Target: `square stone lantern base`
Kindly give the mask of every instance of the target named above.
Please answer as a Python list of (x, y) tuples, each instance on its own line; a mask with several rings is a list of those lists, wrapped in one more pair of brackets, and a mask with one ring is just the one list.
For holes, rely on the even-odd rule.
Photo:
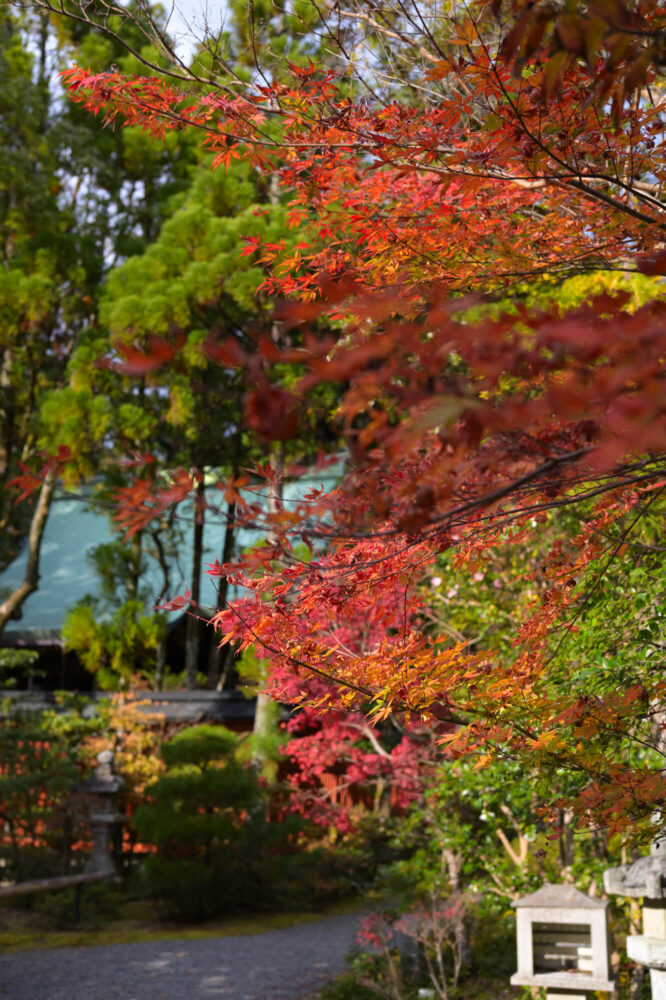
[(652, 996), (652, 1000), (666, 1000), (666, 971), (650, 968), (650, 976)]
[(546, 994), (546, 1000), (589, 1000), (590, 994), (577, 992), (572, 992), (568, 990), (558, 990), (554, 991), (550, 990)]
[(666, 830), (662, 830), (651, 846), (650, 855), (640, 858), (632, 864), (606, 870), (604, 874), (604, 885), (607, 893), (634, 898), (643, 898), (643, 935), (630, 935), (627, 939), (627, 955), (634, 961), (650, 969), (652, 1000), (666, 1000)]
[(613, 993), (616, 985), (612, 979), (597, 977), (587, 974), (578, 974), (571, 972), (548, 972), (546, 973), (536, 973), (530, 976), (519, 973), (512, 975), (510, 981), (512, 985), (522, 985), (546, 988), (548, 997), (568, 997), (572, 1000), (579, 996), (584, 1000), (590, 1000), (591, 994), (598, 991)]
[(652, 1000), (666, 1000), (666, 939), (641, 935), (627, 937), (627, 953), (629, 958), (638, 963), (649, 967), (651, 984)]

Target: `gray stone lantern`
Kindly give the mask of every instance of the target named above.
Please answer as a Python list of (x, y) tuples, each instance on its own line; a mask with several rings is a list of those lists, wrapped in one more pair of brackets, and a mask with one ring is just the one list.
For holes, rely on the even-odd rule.
[(85, 874), (105, 876), (115, 876), (115, 869), (110, 844), (112, 831), (114, 827), (125, 821), (125, 816), (114, 809), (116, 797), (123, 785), (123, 780), (113, 772), (114, 752), (106, 750), (97, 754), (98, 764), (90, 778), (83, 782), (82, 788), (90, 798), (92, 807), (88, 818), (92, 835), (92, 850), (84, 870)]
[(604, 874), (604, 885), (607, 893), (643, 899), (643, 935), (630, 935), (627, 939), (627, 955), (634, 961), (649, 968), (653, 1000), (666, 1000), (666, 839), (663, 835), (652, 843), (650, 855), (639, 859), (634, 864), (606, 870)]
[(607, 913), (608, 903), (588, 896), (567, 884), (546, 884), (535, 892), (514, 902), (517, 913), (517, 938), (518, 970), (511, 978), (511, 985), (547, 988), (547, 1000), (588, 1000), (594, 991), (614, 992), (614, 982), (611, 977), (609, 938)]

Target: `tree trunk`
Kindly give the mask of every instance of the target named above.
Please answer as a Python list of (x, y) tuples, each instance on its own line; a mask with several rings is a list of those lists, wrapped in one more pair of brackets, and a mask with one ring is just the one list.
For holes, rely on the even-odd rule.
[[(468, 968), (472, 962), (472, 953), (467, 924), (463, 908), (456, 908), (456, 914), (454, 930), (455, 940), (461, 968)], [(463, 892), (462, 871), (462, 859), (460, 855), (449, 849), (444, 849), (443, 856), (449, 873), (449, 881), (454, 898), (459, 898)]]
[[(232, 662), (234, 649), (229, 643), (221, 647), (217, 643), (216, 634), (212, 635), (208, 667), (208, 688), (220, 690), (228, 686), (228, 679), (229, 667)], [(235, 527), (234, 523), (236, 508), (236, 504), (234, 500), (227, 505), (227, 515), (222, 554), (221, 561), (223, 565), (229, 562), (233, 556), (235, 544)], [(220, 576), (219, 581), (216, 606), (216, 610), (220, 611), (226, 607), (229, 588), (227, 576)], [(234, 479), (237, 474), (234, 469)]]
[(163, 687), (166, 665), (166, 635), (159, 640), (156, 651), (155, 671), (153, 687), (155, 691), (161, 691)]
[[(273, 704), (268, 694), (263, 691), (259, 691), (257, 696), (253, 728), (253, 736), (257, 737), (258, 741), (262, 741), (270, 735), (272, 727), (274, 714), (273, 709)], [(265, 756), (260, 747), (256, 747), (254, 755), (254, 763), (259, 768), (264, 764)], [(259, 683), (263, 683), (266, 679), (265, 670)]]
[(131, 560), (129, 570), (129, 577), (127, 585), (127, 591), (129, 599), (134, 600), (138, 598), (141, 573), (141, 567), (143, 549), (142, 538), (142, 531), (137, 531), (131, 536), (130, 548)]
[[(260, 675), (257, 679), (258, 690), (253, 729), (256, 744), (253, 759), (253, 764), (257, 770), (261, 770), (266, 761), (266, 755), (262, 748), (262, 742), (270, 734), (275, 718), (275, 708), (268, 694), (261, 689), (267, 678), (267, 673), (265, 661)], [(276, 513), (279, 508), (281, 497), (281, 487), (277, 482), (268, 490), (267, 505), (269, 515)], [(273, 456), (271, 462), (276, 480), (280, 477), (283, 466), (283, 460), (281, 451)], [(273, 540), (273, 533), (269, 531), (267, 541), (270, 546)]]
[(24, 578), (17, 588), (0, 604), (0, 635), (9, 620), (17, 614), (26, 599), (37, 590), (40, 577), (39, 570), (39, 563), (42, 540), (52, 501), (58, 474), (55, 469), (51, 469), (47, 474), (41, 486), (36, 506), (32, 518), (28, 538), (28, 558)]
[(572, 868), (574, 861), (574, 852), (575, 846), (573, 832), (573, 821), (574, 819), (572, 811), (568, 809), (559, 810), (559, 823), (561, 831), (558, 844), (559, 850), (559, 859), (562, 879), (566, 882), (573, 882)]
[[(162, 586), (156, 601), (157, 606), (160, 606), (169, 594), (171, 583), (170, 567), (161, 537), (161, 527), (154, 527), (149, 531), (155, 545), (156, 556), (162, 575)], [(167, 630), (165, 625), (165, 631), (158, 643), (156, 651), (156, 661), (153, 688), (158, 691), (162, 690), (166, 669), (166, 652)], [(175, 514), (175, 505), (171, 510), (166, 527), (171, 528)]]
[(187, 618), (185, 664), (186, 689), (193, 690), (196, 686), (196, 675), (198, 666), (201, 628), (199, 603), (200, 599), (200, 580), (203, 552), (204, 518), (205, 490), (203, 474), (197, 485), (195, 500), (195, 515), (191, 591), (191, 600), (190, 611)]

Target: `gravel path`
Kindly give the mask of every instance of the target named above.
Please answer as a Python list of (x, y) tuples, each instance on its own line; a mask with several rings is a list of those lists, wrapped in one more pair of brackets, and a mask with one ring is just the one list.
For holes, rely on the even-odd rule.
[(359, 916), (339, 916), (257, 935), (114, 945), (102, 947), (66, 948), (26, 952), (0, 957), (0, 1000), (217, 1000), (308, 1000), (342, 968), (344, 957), (354, 939)]

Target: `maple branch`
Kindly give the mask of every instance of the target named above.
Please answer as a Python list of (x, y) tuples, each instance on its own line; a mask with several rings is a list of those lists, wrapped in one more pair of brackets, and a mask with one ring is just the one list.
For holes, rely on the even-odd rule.
[(360, 21), (369, 25), (379, 32), (388, 37), (405, 42), (411, 50), (415, 48), (423, 58), (435, 64), (439, 62), (441, 57), (435, 56), (422, 47), (416, 44), (410, 39), (406, 38), (403, 33), (378, 23), (375, 19), (363, 13), (340, 9), (339, 12), (342, 16), (346, 16), (351, 20), (355, 20)]
[[(343, 687), (363, 695), (373, 701), (377, 700), (377, 693), (368, 688), (338, 677), (295, 656), (287, 651), (281, 651), (261, 637), (249, 622), (240, 613), (237, 607), (233, 604), (228, 607), (235, 615), (262, 648), (271, 653), (280, 660), (287, 661), (292, 665), (299, 666), (339, 687)], [(395, 709), (418, 714), (423, 714), (407, 701), (398, 701), (393, 703)], [(467, 724), (467, 720), (455, 715), (450, 706), (445, 720), (463, 726)], [(474, 710), (466, 707), (464, 711), (476, 714)]]
[[(327, 672), (291, 654), (283, 652), (266, 642), (240, 613), (236, 605), (232, 604), (227, 609), (232, 611), (263, 649), (282, 659), (287, 659), (289, 663), (303, 668), (316, 675), (340, 687), (344, 687), (366, 696), (372, 700), (376, 699), (376, 694), (369, 689), (349, 681), (342, 680)], [(405, 706), (412, 710), (410, 706)]]
[[(608, 482), (598, 487), (588, 489), (582, 493), (515, 508), (501, 515), (484, 515), (476, 518), (476, 522), (493, 520), (502, 525), (509, 523), (517, 517), (566, 506), (571, 506), (599, 495), (629, 486), (633, 486), (640, 483), (653, 481), (655, 477), (664, 475), (664, 468), (657, 468), (647, 474), (621, 480), (610, 478)], [(584, 483), (588, 481), (581, 478), (576, 483)], [(453, 523), (465, 524), (468, 522), (462, 521)], [(640, 468), (650, 463), (646, 462)], [(569, 482), (564, 485), (574, 485)]]
[[(579, 180), (569, 180), (561, 182), (564, 186), (572, 187), (580, 191), (588, 197), (595, 198), (603, 202), (618, 211), (629, 215), (638, 220), (650, 225), (655, 225), (662, 229), (666, 229), (666, 222), (662, 222), (622, 202), (596, 189), (585, 184)], [(632, 190), (630, 186), (620, 182), (620, 186), (624, 187), (628, 190)], [(666, 211), (666, 206), (658, 206)]]
[[(471, 510), (480, 509), (491, 505), (513, 493), (517, 493), (521, 487), (533, 482), (559, 466), (577, 461), (581, 457), (595, 450), (592, 446), (587, 446), (568, 453), (553, 457), (530, 472), (489, 493), (463, 503), (430, 520), (427, 527), (415, 541), (411, 541), (395, 552), (377, 558), (367, 565), (374, 565), (403, 552), (413, 545), (426, 541), (430, 534), (441, 532), (441, 522), (454, 523), (455, 518)], [(309, 534), (321, 538), (354, 538), (387, 537), (405, 534), (397, 528), (381, 532), (362, 533), (364, 532), (345, 533), (332, 529), (327, 531), (314, 528)]]
[[(497, 61), (493, 59), (487, 46), (481, 35), (476, 22), (470, 18), (472, 25), (504, 98), (507, 102), (525, 135), (543, 152), (562, 167), (571, 170), (567, 162), (553, 152), (552, 148), (543, 143), (540, 137), (529, 128), (522, 114), (507, 89), (497, 67)], [(666, 222), (660, 222), (603, 193), (585, 185), (580, 178), (580, 171), (573, 171), (580, 179), (561, 181), (566, 186), (571, 186), (580, 191), (587, 197), (600, 200), (616, 210), (631, 216), (650, 225), (657, 225), (661, 228), (666, 229)]]
[(489, 506), (509, 495), (518, 492), (521, 487), (541, 478), (556, 468), (575, 461), (595, 450), (590, 446), (586, 446), (565, 454), (551, 458), (531, 472), (524, 475), (482, 497), (459, 505), (436, 520), (441, 520), (462, 514), (467, 511)]
[[(587, 489), (583, 492), (542, 502), (512, 508), (499, 514), (495, 513), (487, 515), (479, 514), (472, 523), (491, 522), (495, 525), (506, 525), (519, 518), (559, 507), (574, 505), (611, 491), (645, 482), (649, 482), (665, 474), (662, 465), (643, 475), (619, 480), (609, 475), (608, 482), (596, 487)], [(406, 533), (397, 528), (365, 532), (360, 531), (346, 532), (335, 529), (325, 532), (315, 526), (308, 528), (308, 533), (314, 537), (333, 539), (370, 539), (386, 537), (395, 537)], [(437, 535), (443, 531), (441, 524), (436, 524), (432, 532), (429, 531), (430, 525), (436, 523), (431, 521), (424, 531), (396, 552), (387, 556), (383, 556), (362, 565), (374, 565), (427, 541), (431, 535)], [(487, 494), (476, 500), (441, 515), (439, 522), (452, 518), (447, 527), (469, 526), (470, 522), (466, 519), (452, 519), (461, 511), (468, 509), (468, 504), (484, 507), (496, 501), (486, 499), (494, 494)], [(650, 459), (627, 468), (640, 470), (658, 459)], [(577, 483), (586, 484), (589, 480), (580, 476), (577, 481), (565, 481), (559, 485), (573, 486)], [(318, 572), (327, 572), (327, 567), (321, 566)], [(359, 566), (350, 568), (348, 572), (353, 573)], [(471, 532), (468, 537), (477, 537), (476, 532)], [(511, 490), (511, 484), (501, 490)], [(532, 475), (528, 474), (524, 479), (532, 479)], [(538, 490), (538, 483), (533, 487)], [(582, 451), (595, 450), (591, 448)], [(621, 470), (613, 475), (619, 475)], [(626, 469), (623, 475), (627, 475)]]
[(391, 754), (382, 747), (372, 730), (368, 725), (362, 725), (349, 721), (345, 722), (346, 727), (354, 729), (358, 731), (369, 740), (378, 755), (387, 759), (391, 759)]

